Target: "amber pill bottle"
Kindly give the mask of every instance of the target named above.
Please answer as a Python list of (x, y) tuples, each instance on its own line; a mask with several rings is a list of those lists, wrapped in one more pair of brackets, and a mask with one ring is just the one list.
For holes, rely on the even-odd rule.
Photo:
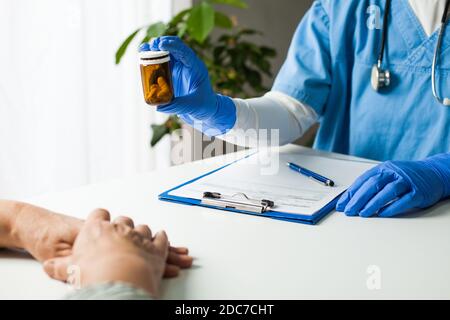
[(140, 67), (143, 90), (146, 103), (152, 106), (156, 106), (166, 104), (171, 102), (174, 96), (172, 77), (170, 67), (170, 54), (166, 51), (145, 51), (139, 53), (140, 59)]

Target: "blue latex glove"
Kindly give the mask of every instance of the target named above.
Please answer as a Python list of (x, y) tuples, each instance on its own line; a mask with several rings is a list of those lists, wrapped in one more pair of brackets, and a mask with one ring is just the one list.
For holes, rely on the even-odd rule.
[(350, 216), (370, 217), (377, 214), (381, 217), (392, 217), (404, 213), (410, 209), (430, 207), (442, 199), (450, 196), (450, 153), (434, 156), (422, 161), (388, 161), (368, 171), (356, 180), (354, 184), (343, 194), (337, 204), (336, 209)]
[(214, 93), (210, 81), (208, 71), (205, 65), (196, 55), (193, 50), (186, 46), (179, 37), (167, 36), (153, 39), (150, 43), (141, 44), (140, 51), (168, 51), (171, 55), (171, 65), (175, 97), (171, 103), (158, 107), (158, 111), (165, 113), (176, 114), (186, 122), (210, 136), (220, 135), (233, 127), (236, 121), (236, 108), (234, 103), (231, 98)]

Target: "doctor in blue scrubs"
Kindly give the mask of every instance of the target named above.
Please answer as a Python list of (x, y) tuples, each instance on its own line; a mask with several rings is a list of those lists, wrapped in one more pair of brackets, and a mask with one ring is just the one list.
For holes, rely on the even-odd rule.
[(272, 139), (270, 135), (246, 136), (247, 129), (279, 129), (280, 144), (290, 143), (302, 136), (313, 123), (321, 122), (314, 148), (383, 161), (384, 162), (361, 176), (341, 197), (336, 208), (350, 216), (369, 217), (373, 216), (390, 217), (406, 213), (411, 209), (426, 208), (450, 196), (450, 98), (450, 67), (450, 53), (449, 0), (316, 0), (297, 28), (286, 60), (271, 91), (261, 97), (250, 99), (234, 99), (213, 92), (205, 64), (177, 37), (161, 37), (141, 46), (141, 51), (154, 50), (165, 50), (170, 52), (173, 59), (173, 73), (176, 98), (170, 104), (158, 107), (159, 112), (177, 114), (188, 124), (202, 123), (202, 129), (206, 134), (217, 136), (224, 140), (252, 147), (264, 140)]

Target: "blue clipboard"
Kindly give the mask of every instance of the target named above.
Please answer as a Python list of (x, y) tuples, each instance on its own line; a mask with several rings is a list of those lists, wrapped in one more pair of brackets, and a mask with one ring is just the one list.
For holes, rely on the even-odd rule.
[(203, 204), (201, 199), (196, 199), (176, 196), (170, 195), (171, 192), (202, 179), (238, 162), (255, 154), (250, 154), (243, 158), (235, 161), (198, 177), (184, 183), (160, 194), (158, 198), (163, 201), (185, 205), (198, 206), (236, 213), (245, 214), (289, 222), (313, 225), (317, 224), (322, 219), (334, 210), (339, 197), (337, 197), (313, 215), (307, 215), (288, 213), (276, 211), (268, 211), (261, 214), (242, 210), (238, 210), (230, 208), (226, 208)]

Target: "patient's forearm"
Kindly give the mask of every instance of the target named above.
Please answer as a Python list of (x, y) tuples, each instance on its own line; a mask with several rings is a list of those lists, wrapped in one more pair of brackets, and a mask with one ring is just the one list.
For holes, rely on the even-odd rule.
[(73, 244), (82, 225), (83, 221), (79, 219), (56, 213), (46, 209), (29, 204), (13, 201), (0, 200), (0, 247), (25, 249), (35, 258), (40, 261), (44, 261), (59, 256), (69, 255)]
[(20, 239), (17, 233), (16, 224), (15, 222), (17, 218), (25, 208), (26, 204), (14, 201), (0, 200), (0, 248), (8, 248), (10, 247), (21, 248)]

